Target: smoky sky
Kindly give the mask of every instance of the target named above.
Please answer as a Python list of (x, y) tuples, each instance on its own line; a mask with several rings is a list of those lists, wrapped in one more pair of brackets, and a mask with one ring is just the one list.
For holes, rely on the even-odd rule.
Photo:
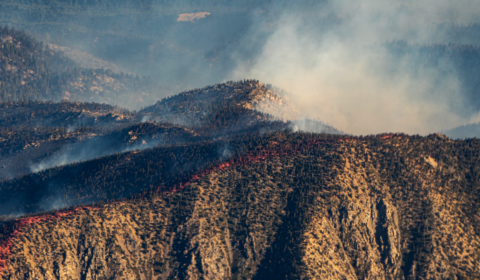
[[(416, 58), (411, 56), (393, 57), (387, 46), (389, 42), (402, 41), (415, 45), (429, 45), (450, 43), (449, 35), (445, 31), (445, 26), (466, 26), (474, 24), (480, 12), (480, 2), (471, 0), (453, 1), (432, 1), (428, 0), (412, 1), (391, 1), (373, 0), (361, 1), (342, 0), (321, 2), (297, 9), (273, 4), (269, 10), (276, 13), (259, 12), (244, 40), (247, 44), (258, 42), (258, 38), (264, 37), (257, 58), (246, 60), (237, 52), (237, 67), (231, 76), (235, 79), (249, 77), (273, 84), (291, 93), (289, 100), (307, 117), (320, 120), (348, 133), (367, 134), (386, 132), (404, 132), (414, 134), (428, 134), (479, 120), (477, 113), (464, 110), (466, 100), (462, 90), (458, 72), (449, 60), (440, 60), (433, 66), (419, 64)], [(475, 43), (476, 38), (472, 38), (470, 43)]]

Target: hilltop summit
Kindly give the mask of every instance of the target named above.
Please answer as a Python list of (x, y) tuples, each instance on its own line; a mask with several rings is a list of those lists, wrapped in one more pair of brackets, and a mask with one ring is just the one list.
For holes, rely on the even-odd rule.
[(255, 120), (271, 120), (279, 117), (279, 113), (285, 111), (298, 111), (292, 106), (286, 103), (278, 93), (256, 80), (246, 80), (235, 82), (229, 82), (183, 92), (177, 95), (159, 101), (154, 105), (141, 110), (140, 113), (151, 114), (157, 120), (193, 126), (201, 126), (206, 124), (215, 119), (219, 114), (223, 113), (236, 114), (244, 116), (248, 115), (250, 121)]

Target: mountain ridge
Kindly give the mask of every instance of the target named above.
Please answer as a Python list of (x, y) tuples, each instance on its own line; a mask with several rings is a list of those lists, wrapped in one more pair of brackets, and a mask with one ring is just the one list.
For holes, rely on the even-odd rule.
[[(261, 157), (248, 161), (238, 160), (242, 165), (219, 163), (189, 183), (181, 183), (176, 190), (139, 199), (99, 205), (100, 210), (89, 210), (50, 222), (34, 224), (13, 244), (8, 273), (10, 279), (17, 279), (27, 271), (30, 278), (54, 277), (111, 277), (115, 275), (128, 279), (132, 277), (194, 279), (198, 277), (265, 279), (270, 277), (352, 279), (419, 277), (445, 279), (478, 276), (479, 246), (479, 215), (470, 216), (467, 210), (476, 198), (467, 196), (477, 192), (475, 184), (464, 178), (457, 182), (458, 170), (451, 173), (450, 166), (461, 165), (472, 166), (479, 155), (461, 160), (452, 157), (479, 145), (477, 140), (455, 141), (436, 135), (425, 137), (401, 135), (381, 135), (374, 137), (346, 137), (332, 136), (325, 138), (305, 134), (279, 135), (259, 141), (265, 143), (252, 153)], [(53, 243), (38, 243), (38, 248), (25, 251), (22, 244), (44, 239), (39, 236), (52, 236)], [(291, 148), (299, 153), (285, 153), (263, 158), (261, 154), (275, 148), (286, 151)], [(42, 265), (44, 273), (31, 265), (32, 261)], [(78, 250), (68, 251), (69, 244), (76, 244)], [(42, 250), (59, 257), (46, 258)], [(458, 229), (459, 234), (443, 228)], [(53, 240), (68, 240), (65, 244)], [(398, 160), (390, 161), (396, 153)], [(95, 241), (97, 235), (106, 237)], [(480, 176), (476, 170), (472, 178)], [(80, 267), (73, 270), (66, 267)]]

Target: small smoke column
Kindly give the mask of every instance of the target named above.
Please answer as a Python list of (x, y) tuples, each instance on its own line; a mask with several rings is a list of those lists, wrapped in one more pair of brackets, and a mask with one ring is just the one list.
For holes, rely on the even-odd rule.
[(433, 66), (421, 65), (411, 56), (395, 57), (385, 43), (403, 39), (410, 44), (424, 44), (447, 43), (439, 24), (472, 24), (480, 12), (480, 2), (472, 0), (451, 1), (411, 0), (398, 1), (370, 0), (362, 1), (341, 0), (337, 1), (323, 1), (318, 4), (309, 4), (306, 9), (273, 5), (267, 9), (278, 13), (259, 13), (248, 38), (244, 39), (249, 45), (264, 34), (267, 38), (257, 59), (245, 61), (239, 60), (239, 65), (233, 75), (235, 79), (252, 77), (275, 85), (293, 93), (289, 100), (311, 119), (318, 119), (348, 133), (363, 134), (379, 133), (387, 131), (426, 134), (457, 126), (476, 119), (478, 115), (465, 113), (462, 107), (465, 102), (462, 95), (459, 79), (453, 66), (446, 59)]

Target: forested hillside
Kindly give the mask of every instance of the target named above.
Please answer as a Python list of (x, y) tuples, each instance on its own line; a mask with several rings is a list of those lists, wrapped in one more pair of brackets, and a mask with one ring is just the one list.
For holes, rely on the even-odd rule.
[[(163, 186), (154, 182), (153, 193), (146, 193), (143, 198), (79, 208), (24, 218), (3, 224), (2, 273), (8, 279), (93, 278), (198, 279), (204, 277), (216, 279), (372, 279), (377, 278), (474, 279), (480, 277), (479, 264), (480, 229), (478, 176), (479, 144), (478, 140), (452, 141), (440, 135), (425, 137), (412, 137), (404, 135), (383, 135), (365, 138), (282, 133), (255, 139), (240, 155), (184, 177), (191, 179)], [(146, 164), (136, 176), (141, 177), (152, 168)], [(104, 165), (91, 164), (101, 169), (112, 171)], [(198, 151), (204, 155), (210, 153), (208, 149)]]
[(0, 56), (3, 63), (0, 67), (0, 101), (23, 101), (28, 100), (59, 101), (64, 100), (105, 103), (128, 106), (135, 108), (152, 101), (151, 93), (153, 86), (147, 78), (122, 74), (102, 69), (85, 69), (77, 67), (75, 63), (60, 53), (51, 49), (46, 45), (33, 39), (23, 32), (6, 27), (0, 29), (0, 39), (1, 43)]
[[(154, 105), (142, 109), (139, 113), (151, 120), (189, 126), (206, 135), (227, 137), (231, 135), (257, 131), (268, 132), (289, 128), (293, 128), (297, 119), (301, 117), (300, 111), (284, 100), (276, 90), (270, 85), (265, 85), (256, 80), (244, 80), (239, 82), (233, 81), (184, 92), (174, 96), (160, 100)], [(315, 131), (319, 133), (327, 133), (338, 134), (343, 132), (320, 122), (306, 120), (311, 131)], [(305, 123), (297, 123), (305, 128)]]

